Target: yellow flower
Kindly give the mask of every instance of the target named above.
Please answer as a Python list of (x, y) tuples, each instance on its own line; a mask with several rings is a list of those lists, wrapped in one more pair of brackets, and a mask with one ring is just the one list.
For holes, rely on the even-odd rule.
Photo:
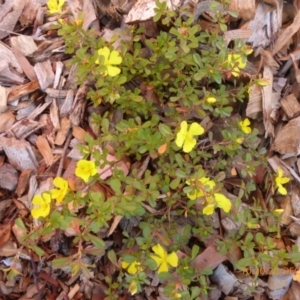
[(244, 121), (240, 121), (239, 124), (242, 131), (247, 134), (250, 134), (252, 130), (250, 126), (249, 128), (250, 124), (251, 124), (249, 119), (247, 118), (246, 117)]
[(260, 227), (260, 225), (256, 223), (248, 222), (246, 224), (249, 229), (259, 229)]
[(229, 54), (227, 60), (227, 61), (229, 68), (232, 68), (232, 72), (231, 72), (234, 77), (240, 76), (239, 75), (239, 73), (240, 69), (244, 69), (246, 66), (246, 58), (243, 56), (239, 54)]
[(208, 97), (206, 100), (206, 102), (210, 103), (211, 104), (215, 103), (217, 101), (216, 98), (212, 97)]
[(244, 138), (240, 137), (236, 139), (236, 141), (238, 144), (242, 144), (244, 140)]
[(139, 285), (137, 281), (137, 279), (136, 281), (135, 279), (131, 281), (129, 285), (128, 290), (129, 291), (131, 295), (135, 295), (138, 291), (138, 287)]
[(131, 262), (133, 263), (128, 263), (124, 261), (123, 263), (122, 261), (122, 268), (127, 269), (127, 272), (130, 274), (135, 274), (142, 271), (144, 269), (139, 265), (141, 265), (140, 262), (136, 261)]
[[(107, 71), (104, 72), (104, 75), (108, 75), (112, 77), (117, 76), (121, 72), (120, 68), (113, 66), (114, 65), (118, 65), (122, 63), (122, 59), (117, 51), (113, 50), (114, 51), (110, 51), (108, 47), (104, 47), (98, 50), (98, 55), (104, 57), (104, 61), (103, 65), (106, 67)], [(100, 62), (99, 57), (96, 61), (97, 64), (101, 63)]]
[(286, 195), (287, 193), (286, 187), (285, 189), (283, 186), (283, 184), (289, 183), (290, 179), (289, 177), (283, 177), (283, 171), (280, 167), (277, 169), (277, 173), (278, 175), (275, 179), (275, 183), (278, 189), (278, 192), (282, 195)]
[(62, 12), (62, 8), (65, 2), (65, 0), (48, 0), (47, 4), (48, 8), (48, 13), (53, 14), (57, 13), (61, 13)]
[(176, 253), (174, 252), (167, 254), (167, 253), (163, 247), (159, 244), (153, 246), (152, 249), (156, 255), (150, 255), (150, 256), (156, 263), (159, 268), (157, 273), (168, 272), (169, 268), (169, 265), (173, 267), (177, 267), (178, 265), (178, 257)]
[(181, 122), (181, 128), (179, 132), (177, 134), (175, 142), (178, 147), (182, 147), (183, 145), (183, 150), (185, 153), (189, 153), (194, 148), (196, 144), (196, 139), (193, 137), (196, 136), (201, 135), (205, 132), (202, 126), (196, 123), (195, 122), (191, 124), (190, 128), (188, 130), (188, 125), (186, 121), (182, 121), (184, 122)]
[(32, 203), (35, 207), (31, 210), (31, 214), (33, 218), (37, 219), (40, 217), (47, 217), (50, 212), (51, 197), (49, 193), (44, 193), (41, 195), (35, 195), (32, 200)]
[(284, 211), (284, 209), (277, 209), (273, 210), (273, 212), (274, 215), (279, 215), (283, 213)]
[(53, 181), (54, 186), (58, 189), (51, 189), (50, 192), (52, 199), (56, 199), (57, 203), (61, 203), (66, 195), (68, 193), (69, 189), (68, 181), (60, 177), (56, 177)]
[(75, 171), (75, 175), (80, 178), (86, 183), (87, 183), (90, 177), (96, 174), (97, 174), (97, 169), (96, 169), (94, 161), (83, 160), (79, 160), (77, 163), (77, 166)]
[(225, 212), (229, 212), (231, 209), (231, 201), (226, 197), (222, 194), (218, 193), (216, 193), (212, 196), (214, 197), (210, 197), (207, 199), (209, 203), (203, 208), (203, 214), (209, 215), (213, 214), (215, 207), (217, 207), (222, 208)]
[[(198, 180), (197, 189), (192, 192), (187, 194), (188, 198), (192, 200), (194, 200), (197, 198), (199, 198), (205, 195), (204, 191), (205, 192), (212, 190), (215, 185), (215, 182), (206, 177), (203, 177)], [(191, 185), (191, 181), (189, 181), (185, 182), (189, 185)]]

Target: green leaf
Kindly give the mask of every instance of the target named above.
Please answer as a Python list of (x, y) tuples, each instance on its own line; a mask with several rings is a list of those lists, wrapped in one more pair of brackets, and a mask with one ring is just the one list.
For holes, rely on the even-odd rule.
[(147, 239), (150, 237), (151, 233), (150, 227), (148, 225), (144, 227), (143, 230), (143, 236)]
[(39, 256), (43, 256), (45, 253), (40, 247), (36, 246), (32, 246), (32, 250)]
[(117, 261), (117, 257), (115, 252), (113, 251), (115, 250), (111, 250), (107, 252), (108, 259), (118, 268), (119, 268), (119, 265)]
[(101, 239), (89, 233), (87, 235), (90, 240), (96, 247), (103, 248), (105, 247), (105, 242)]
[(126, 76), (122, 75), (120, 76), (118, 76), (116, 80), (115, 79), (114, 83), (120, 85), (124, 84), (127, 80)]
[(55, 259), (51, 262), (53, 267), (60, 267), (65, 265), (70, 262), (71, 258), (70, 260), (70, 257), (65, 257), (67, 258), (63, 258)]
[(181, 180), (181, 178), (175, 178), (175, 179), (171, 181), (170, 186), (174, 191), (178, 186)]
[(191, 258), (194, 259), (198, 254), (200, 249), (198, 245), (193, 245), (192, 249)]
[(160, 125), (159, 123), (159, 129), (162, 135), (165, 136), (172, 135), (172, 132), (169, 126), (166, 125), (161, 123)]
[(198, 53), (194, 53), (193, 56), (194, 61), (195, 61), (198, 66), (201, 66), (201, 58), (199, 54)]
[(121, 183), (119, 179), (115, 178), (114, 178), (110, 180), (109, 183), (111, 188), (117, 193), (121, 193)]
[(22, 220), (23, 219), (17, 218), (15, 221), (15, 223), (18, 227), (22, 229), (26, 232), (27, 232), (25, 225)]

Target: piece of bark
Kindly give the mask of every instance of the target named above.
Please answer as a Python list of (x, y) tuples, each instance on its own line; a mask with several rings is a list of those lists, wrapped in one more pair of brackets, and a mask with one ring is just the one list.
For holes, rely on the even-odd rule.
[(17, 185), (18, 179), (18, 171), (9, 164), (5, 163), (4, 164), (0, 169), (0, 187), (7, 190), (12, 191), (14, 191)]
[(81, 143), (85, 143), (84, 136), (87, 134), (85, 130), (78, 126), (74, 126), (73, 129), (72, 133), (75, 138)]
[(234, 29), (236, 30), (232, 30), (224, 32), (224, 39), (226, 43), (226, 45), (229, 45), (230, 42), (236, 39), (242, 39), (246, 40), (250, 38), (252, 33), (253, 32), (249, 29)]
[(44, 91), (48, 94), (47, 95), (53, 98), (63, 98), (67, 97), (67, 95), (69, 91), (70, 90), (61, 90), (52, 88), (48, 88)]
[(300, 117), (296, 117), (298, 118), (293, 119), (278, 132), (275, 138), (274, 142), (272, 146), (272, 150), (279, 152), (279, 153), (291, 156), (296, 156), (300, 154)]
[(262, 88), (259, 86), (255, 84), (250, 87), (249, 95), (249, 99), (246, 110), (246, 116), (251, 118), (256, 119), (258, 116), (262, 111)]
[(37, 90), (38, 88), (39, 90), (39, 82), (36, 80), (25, 84), (12, 87), (8, 94), (8, 102), (12, 102), (13, 101)]
[(1, 55), (0, 58), (0, 84), (7, 85), (22, 84), (25, 82), (25, 78), (19, 73), (11, 69), (11, 67), (8, 62), (2, 59), (1, 60)]
[(29, 105), (25, 106), (17, 111), (17, 114), (16, 119), (19, 120), (26, 118), (36, 109), (36, 105), (32, 102), (29, 102)]
[(268, 285), (267, 294), (270, 299), (282, 299), (282, 298), (287, 292), (289, 288), (293, 278), (293, 273), (292, 275), (289, 271), (288, 274), (280, 274), (280, 270), (279, 270), (277, 275), (276, 273), (272, 274), (268, 277)]
[(37, 63), (34, 67), (35, 72), (39, 82), (40, 87), (44, 92), (46, 89), (46, 88), (53, 84), (54, 79), (54, 75), (51, 64), (50, 60), (45, 61), (40, 63)]
[(25, 56), (18, 50), (20, 49), (14, 48), (12, 45), (12, 49), (17, 61), (28, 78), (32, 81), (37, 79), (34, 69)]
[[(140, 0), (135, 2), (133, 6), (130, 10), (128, 14), (125, 18), (125, 23), (128, 24), (133, 24), (131, 23), (146, 21), (151, 19), (154, 17), (155, 13), (154, 9), (156, 8), (156, 5), (154, 0), (151, 1), (147, 0)], [(172, 0), (167, 0), (167, 7), (171, 10), (173, 10), (180, 5), (181, 1), (180, 0), (176, 0), (170, 1)]]
[(44, 136), (46, 136), (46, 137), (52, 148), (54, 147), (55, 135), (55, 130), (50, 118), (48, 114), (42, 114), (39, 118), (39, 123), (43, 125), (42, 131)]
[(227, 258), (227, 257), (222, 255), (218, 252), (214, 246), (208, 246), (201, 254), (197, 255), (195, 259), (193, 260), (191, 264), (197, 271), (201, 271), (209, 268), (212, 269), (216, 268), (219, 264), (228, 259)]
[(62, 117), (68, 115), (71, 110), (73, 105), (74, 99), (74, 91), (72, 90), (68, 90), (66, 97), (60, 109), (60, 113)]
[(6, 138), (2, 139), (3, 147), (3, 149), (5, 153), (8, 158), (9, 162), (12, 166), (18, 170), (22, 171), (27, 170), (32, 170), (36, 171), (38, 164), (33, 151), (30, 144), (26, 141), (22, 139), (23, 140), (18, 140), (12, 137), (13, 138)]
[(32, 173), (32, 170), (24, 170), (21, 174), (19, 178), (17, 187), (15, 191), (18, 197), (21, 197), (27, 188), (29, 183), (29, 180)]
[(7, 95), (6, 88), (0, 85), (0, 114), (6, 111), (7, 107)]
[(50, 118), (53, 125), (56, 130), (59, 130), (61, 126), (60, 124), (60, 120), (58, 108), (55, 97), (52, 100), (52, 104), (50, 108)]
[(47, 167), (52, 165), (54, 160), (54, 158), (50, 147), (46, 138), (42, 136), (38, 136), (36, 140), (36, 145), (39, 151), (42, 155), (44, 159), (47, 166)]
[[(6, 45), (0, 41), (0, 56), (1, 60), (3, 60), (7, 62), (9, 66), (16, 70), (18, 73), (22, 73), (22, 69), (15, 57), (15, 56), (10, 48)], [(0, 31), (0, 36), (1, 34), (1, 30)], [(0, 27), (1, 28), (1, 25)]]
[(4, 4), (0, 6), (0, 40), (1, 40), (10, 34), (14, 29), (14, 28), (18, 21), (23, 9), (25, 4), (23, 0), (12, 0), (8, 1), (4, 1), (6, 2)]
[(32, 25), (35, 20), (38, 11), (41, 7), (41, 4), (46, 2), (42, 1), (36, 0), (25, 0), (25, 5), (19, 20), (22, 26), (24, 27), (30, 25)]
[(78, 90), (72, 107), (70, 115), (70, 120), (72, 124), (73, 125), (78, 126), (82, 120), (86, 105), (87, 101), (86, 97), (89, 89), (89, 85), (88, 82), (84, 82), (80, 88)]
[(234, 11), (238, 13), (238, 18), (240, 18), (246, 21), (253, 19), (253, 18), (255, 14), (255, 0), (231, 0), (229, 5), (229, 9), (230, 11)]
[(53, 55), (53, 50), (61, 47), (64, 45), (64, 41), (63, 38), (56, 38), (42, 42), (39, 46), (38, 44), (38, 50), (35, 52), (30, 56), (31, 58), (32, 63), (34, 63), (43, 62), (49, 58)]
[(36, 108), (34, 111), (31, 111), (33, 112), (29, 114), (27, 118), (31, 120), (33, 120), (43, 112), (51, 103), (49, 102), (50, 103), (45, 103), (40, 105), (37, 107)]
[(0, 115), (0, 133), (2, 133), (11, 128), (11, 127), (14, 123), (16, 118), (15, 119), (15, 115), (9, 110), (8, 110), (1, 114)]
[(263, 118), (265, 130), (265, 136), (273, 136), (274, 138), (274, 126), (273, 124), (270, 116), (274, 108), (272, 98), (273, 75), (270, 67), (266, 66), (264, 68), (263, 77), (268, 80), (269, 80), (269, 84), (268, 85), (263, 87), (262, 92), (262, 98), (263, 114)]
[(295, 33), (299, 30), (300, 26), (300, 10), (299, 10), (296, 15), (292, 24), (285, 29), (279, 36), (274, 45), (272, 53), (274, 55), (279, 52), (282, 48), (286, 46), (290, 43), (291, 39)]
[(266, 48), (270, 43), (272, 38), (274, 37), (278, 30), (278, 26), (277, 11), (266, 11), (266, 5), (263, 3), (259, 3), (259, 5), (257, 6), (254, 19), (249, 23), (248, 28), (252, 30), (252, 34), (248, 41), (250, 43), (252, 43), (253, 47), (259, 47)]
[(55, 141), (55, 144), (61, 146), (65, 141), (69, 130), (71, 126), (71, 123), (69, 119), (65, 117), (61, 120), (61, 127), (59, 131), (57, 133)]
[(9, 131), (11, 133), (10, 136), (14, 136), (19, 139), (23, 139), (30, 135), (38, 130), (43, 127), (43, 124), (41, 124), (38, 122), (37, 122), (26, 118), (19, 121), (12, 126)]
[(295, 117), (300, 115), (300, 105), (297, 99), (294, 94), (291, 94), (286, 97), (282, 99), (280, 103), (283, 109), (287, 115), (290, 119), (295, 118)]
[(38, 50), (38, 48), (34, 40), (31, 36), (24, 35), (20, 35), (15, 37), (15, 36), (10, 38), (10, 42), (12, 47), (19, 50), (24, 56), (29, 56), (33, 54), (34, 52)]
[(61, 61), (57, 61), (56, 64), (56, 68), (55, 77), (54, 81), (53, 86), (54, 89), (58, 89), (59, 87), (60, 79), (63, 71), (64, 65)]

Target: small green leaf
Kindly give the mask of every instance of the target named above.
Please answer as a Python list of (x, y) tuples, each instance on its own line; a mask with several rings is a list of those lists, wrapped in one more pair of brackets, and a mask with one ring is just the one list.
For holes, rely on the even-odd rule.
[(36, 246), (32, 246), (32, 250), (39, 256), (43, 256), (45, 253), (40, 247)]
[(60, 267), (65, 265), (70, 262), (70, 257), (65, 257), (67, 258), (63, 258), (55, 259), (51, 262), (53, 267)]
[(115, 178), (114, 178), (110, 180), (109, 183), (111, 188), (117, 193), (121, 193), (121, 183), (119, 179)]
[(96, 247), (103, 248), (105, 247), (105, 242), (101, 239), (89, 233), (88, 236), (88, 237), (90, 240)]
[(26, 232), (27, 232), (25, 225), (22, 220), (23, 219), (17, 218), (15, 221), (15, 223), (18, 227), (22, 229)]
[(199, 54), (198, 53), (194, 53), (193, 56), (194, 61), (195, 61), (198, 66), (201, 66), (201, 58)]
[(175, 178), (175, 179), (171, 181), (170, 186), (174, 191), (178, 186), (181, 180), (181, 178)]
[(161, 133), (163, 136), (167, 136), (172, 134), (172, 132), (169, 126), (166, 125), (161, 123), (160, 125), (159, 123), (159, 129)]
[(193, 245), (192, 249), (191, 258), (193, 259), (198, 255), (199, 251), (199, 249), (200, 249), (198, 245)]
[(117, 261), (117, 257), (115, 252), (113, 251), (115, 250), (111, 250), (107, 252), (108, 259), (117, 267), (119, 268), (119, 265)]

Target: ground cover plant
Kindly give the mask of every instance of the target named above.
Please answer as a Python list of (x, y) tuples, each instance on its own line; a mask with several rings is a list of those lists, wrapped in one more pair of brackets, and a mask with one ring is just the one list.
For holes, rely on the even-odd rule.
[[(130, 39), (107, 41), (92, 30), (82, 30), (83, 19), (59, 21), (58, 34), (64, 38), (66, 46), (65, 53), (70, 55), (70, 65), (77, 64), (77, 82), (79, 86), (88, 86), (88, 96), (91, 108), (102, 108), (100, 113), (93, 113), (93, 123), (99, 135), (89, 134), (80, 148), (82, 156), (75, 169), (76, 180), (72, 181), (59, 176), (53, 179), (53, 188), (33, 196), (31, 215), (33, 222), (28, 224), (19, 218), (15, 221), (21, 232), (20, 244), (33, 251), (55, 270), (74, 277), (78, 275), (90, 279), (98, 268), (108, 263), (112, 269), (101, 277), (107, 299), (118, 299), (121, 294), (134, 295), (151, 288), (170, 299), (206, 299), (213, 288), (213, 267), (204, 267), (197, 260), (208, 246), (214, 247), (219, 254), (226, 257), (230, 268), (256, 280), (263, 270), (293, 265), (300, 257), (296, 246), (288, 252), (278, 248), (274, 240), (282, 235), (279, 225), (280, 213), (271, 196), (266, 207), (262, 207), (255, 191), (258, 183), (274, 194), (286, 195), (289, 179), (280, 167), (274, 175), (268, 167), (266, 154), (257, 129), (252, 129), (250, 120), (240, 113), (249, 96), (249, 88), (254, 85), (261, 86), (268, 83), (259, 78), (249, 76), (244, 70), (249, 56), (254, 54), (252, 48), (239, 39), (227, 47), (222, 34), (226, 29), (226, 16), (235, 14), (228, 10), (226, 1), (212, 2), (214, 30), (204, 30), (196, 23), (187, 6), (177, 11), (168, 10), (165, 2), (158, 1), (154, 20), (159, 28), (157, 38), (147, 38), (143, 27), (132, 27), (128, 33)], [(74, 233), (69, 242), (76, 251), (66, 256), (63, 250), (53, 258), (46, 258), (42, 240), (52, 234), (54, 230), (61, 232), (70, 230)], [(48, 1), (49, 13), (60, 13), (65, 1)], [(13, 263), (6, 271), (9, 278), (19, 277), (20, 273)], [(263, 181), (257, 179), (257, 170), (265, 174)], [(252, 292), (250, 284), (244, 292), (250, 296)], [(115, 231), (121, 232), (117, 239)]]

